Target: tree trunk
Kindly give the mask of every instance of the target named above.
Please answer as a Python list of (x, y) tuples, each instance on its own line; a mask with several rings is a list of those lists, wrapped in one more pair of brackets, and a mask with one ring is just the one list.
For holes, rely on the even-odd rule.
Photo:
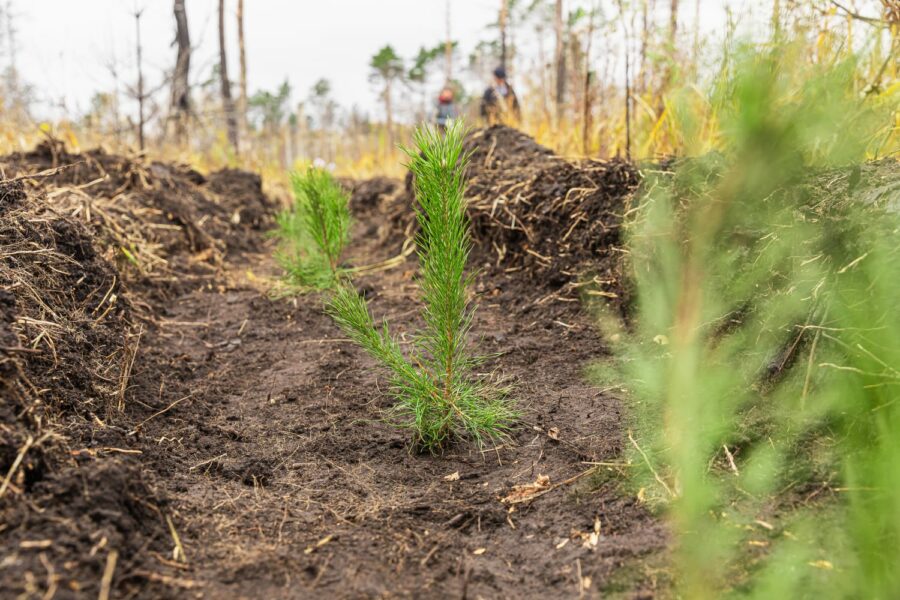
[(556, 75), (556, 111), (557, 127), (560, 126), (563, 118), (566, 70), (565, 63), (563, 18), (563, 0), (556, 0), (555, 13), (555, 22), (556, 42), (555, 53)]
[[(629, 27), (626, 18), (625, 9), (623, 0), (618, 0), (619, 13), (621, 17), (624, 36), (625, 48), (624, 56), (625, 58), (625, 116), (626, 138), (626, 156), (627, 160), (631, 161), (631, 108), (632, 104), (631, 55), (632, 40), (634, 25), (634, 20), (632, 17), (631, 27)], [(644, 53), (646, 49), (646, 39), (648, 28), (647, 5), (644, 1), (643, 8), (642, 55), (641, 60), (644, 60)]]
[(626, 51), (625, 56), (625, 98), (626, 142), (626, 159), (631, 162), (631, 123), (632, 119), (631, 108), (632, 105), (631, 100), (632, 93), (631, 84), (630, 61), (630, 53)]
[(386, 116), (386, 122), (388, 145), (388, 152), (392, 152), (394, 145), (393, 117), (392, 112), (392, 98), (391, 81), (388, 77), (385, 82), (384, 97)]
[(544, 41), (544, 32), (543, 25), (539, 25), (536, 30), (538, 45), (538, 54), (540, 69), (540, 88), (541, 92), (540, 96), (542, 113), (545, 122), (549, 123), (551, 119), (551, 114), (549, 104), (549, 95), (550, 93), (548, 79), (548, 67), (545, 50)]
[(668, 47), (668, 66), (667, 66), (663, 88), (659, 90), (658, 107), (658, 114), (661, 115), (665, 108), (665, 103), (664, 98), (665, 94), (671, 90), (674, 85), (675, 69), (675, 65), (677, 58), (677, 50), (678, 14), (679, 0), (671, 0), (670, 5), (670, 17)]
[(642, 14), (642, 21), (641, 42), (638, 72), (637, 85), (639, 93), (646, 91), (646, 68), (650, 29), (650, 20), (648, 0), (642, 0), (641, 6)]
[(287, 155), (287, 161), (288, 168), (293, 168), (294, 163), (297, 155), (298, 120), (298, 119), (294, 113), (288, 120), (288, 132)]
[(244, 28), (244, 0), (238, 0), (237, 11), (238, 38), (239, 46), (240, 80), (240, 89), (239, 106), (241, 130), (245, 136), (248, 130), (248, 100), (247, 77), (247, 69)]
[(669, 40), (670, 50), (673, 54), (676, 47), (676, 43), (678, 24), (678, 14), (679, 0), (671, 0), (670, 9), (670, 21)]
[(582, 104), (583, 88), (583, 79), (581, 71), (581, 66), (583, 62), (583, 53), (580, 41), (572, 27), (567, 27), (566, 37), (569, 56), (567, 67), (569, 98), (569, 102), (572, 114), (571, 116), (574, 126), (576, 121), (581, 117), (579, 115)]
[(507, 68), (507, 35), (508, 13), (508, 0), (501, 0), (501, 5), (498, 24), (499, 24), (501, 53), (500, 56), (500, 66), (505, 69)]
[[(594, 31), (595, 16), (600, 7), (594, 5), (591, 11), (587, 36), (586, 48), (584, 58), (584, 68), (583, 72), (584, 80), (584, 87), (582, 101), (582, 151), (585, 156), (589, 155), (590, 147), (590, 138), (592, 126), (591, 111), (591, 83), (592, 79), (591, 68), (591, 54)], [(626, 43), (626, 52), (630, 51)]]
[(138, 124), (138, 141), (140, 152), (145, 149), (144, 129), (145, 119), (144, 101), (145, 101), (143, 72), (142, 67), (142, 50), (140, 20), (142, 15), (142, 11), (138, 11), (134, 13), (136, 30), (136, 40), (137, 72), (138, 78), (136, 92), (139, 107)]
[(453, 48), (451, 32), (451, 9), (450, 0), (445, 0), (446, 4), (445, 9), (445, 18), (446, 34), (444, 52), (445, 50), (445, 82), (449, 85), (452, 80), (453, 72)]
[(176, 140), (183, 143), (187, 134), (187, 126), (190, 114), (189, 76), (191, 49), (187, 17), (185, 7), (185, 0), (174, 0), (174, 13), (176, 24), (176, 34), (175, 43), (177, 47), (176, 65), (173, 74), (172, 85), (171, 110)]
[(231, 93), (231, 88), (227, 70), (227, 59), (225, 41), (225, 0), (219, 0), (218, 24), (219, 38), (219, 60), (221, 89), (228, 139), (235, 153), (239, 153), (238, 140), (238, 128), (234, 102)]
[(772, 27), (773, 33), (776, 38), (780, 40), (781, 36), (781, 5), (780, 0), (774, 0), (773, 4), (772, 17)]
[[(700, 31), (701, 27), (700, 18), (701, 20), (701, 0), (695, 0), (694, 30), (693, 53), (692, 59), (693, 67), (693, 72), (695, 76), (699, 73), (699, 66), (701, 43)], [(777, 6), (779, 0), (775, 0), (775, 5)]]

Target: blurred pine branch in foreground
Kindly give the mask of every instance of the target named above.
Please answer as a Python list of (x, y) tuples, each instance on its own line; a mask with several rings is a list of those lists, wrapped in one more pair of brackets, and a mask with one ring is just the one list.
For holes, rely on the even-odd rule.
[[(629, 248), (638, 297), (633, 329), (624, 327), (608, 314), (600, 318), (610, 339), (618, 340), (614, 367), (603, 361), (593, 368), (594, 379), (626, 389), (632, 483), (639, 498), (668, 515), (675, 535), (671, 574), (682, 597), (696, 599), (729, 596), (765, 598), (897, 598), (900, 592), (900, 436), (900, 325), (895, 304), (900, 295), (900, 221), (895, 170), (859, 164), (884, 143), (884, 124), (893, 108), (860, 100), (854, 83), (860, 65), (851, 58), (811, 68), (803, 59), (803, 45), (775, 43), (764, 53), (750, 47), (738, 51), (728, 77), (719, 81), (718, 124), (725, 134), (718, 152), (676, 162), (672, 170), (652, 174), (630, 226)], [(704, 148), (703, 125), (689, 99), (673, 106), (683, 116), (679, 137), (692, 147)]]

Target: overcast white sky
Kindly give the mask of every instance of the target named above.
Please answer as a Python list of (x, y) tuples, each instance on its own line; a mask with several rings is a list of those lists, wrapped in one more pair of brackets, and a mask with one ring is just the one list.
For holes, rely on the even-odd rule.
[[(244, 0), (250, 90), (273, 89), (287, 77), (294, 89), (294, 100), (302, 99), (315, 81), (323, 76), (331, 80), (334, 98), (344, 107), (356, 105), (377, 115), (378, 99), (368, 79), (368, 59), (383, 45), (390, 42), (403, 57), (410, 58), (421, 45), (433, 45), (444, 37), (445, 0)], [(25, 79), (36, 87), (40, 102), (35, 111), (37, 117), (57, 116), (61, 105), (72, 115), (85, 110), (94, 91), (112, 89), (111, 73), (105, 65), (118, 60), (123, 79), (132, 80), (134, 63), (134, 7), (145, 8), (142, 24), (146, 73), (149, 87), (157, 86), (174, 62), (172, 0), (12, 0), (18, 32), (18, 66)], [(186, 0), (192, 40), (196, 48), (192, 61), (192, 81), (208, 76), (217, 56), (216, 0)], [(486, 27), (496, 16), (500, 0), (452, 0), (452, 36), (461, 43), (460, 56), (467, 57), (478, 41), (496, 34)], [(724, 6), (731, 5), (742, 24), (767, 19), (772, 0), (701, 0), (701, 28), (711, 38), (724, 32)], [(237, 76), (235, 16), (236, 0), (227, 0), (229, 63), (232, 80)], [(682, 0), (682, 20), (686, 29), (692, 29), (696, 0)], [(615, 13), (616, 0), (599, 0), (610, 14)], [(522, 28), (518, 41), (527, 43), (532, 30)], [(580, 0), (565, 0), (570, 7)]]
[[(288, 77), (298, 98), (304, 96), (315, 81), (324, 76), (332, 82), (333, 95), (343, 107), (357, 104), (368, 110), (376, 105), (375, 93), (368, 79), (368, 59), (384, 44), (391, 43), (403, 57), (412, 56), (422, 44), (433, 45), (444, 37), (445, 0), (245, 0), (245, 23), (250, 91), (274, 88)], [(172, 0), (13, 0), (19, 47), (18, 66), (28, 81), (37, 87), (43, 112), (52, 104), (64, 103), (69, 112), (84, 110), (94, 91), (111, 88), (111, 76), (105, 64), (117, 59), (125, 76), (129, 78), (134, 62), (134, 5), (145, 7), (142, 29), (146, 72), (151, 85), (161, 80), (163, 70), (174, 64)], [(217, 56), (217, 0), (186, 0), (192, 42), (197, 48), (192, 60), (192, 80), (206, 76)], [(453, 34), (465, 49), (470, 49), (487, 34), (486, 25), (496, 16), (495, 0), (455, 0), (452, 20)], [(235, 18), (236, 0), (225, 0), (229, 16), (230, 76), (236, 80), (237, 64)]]

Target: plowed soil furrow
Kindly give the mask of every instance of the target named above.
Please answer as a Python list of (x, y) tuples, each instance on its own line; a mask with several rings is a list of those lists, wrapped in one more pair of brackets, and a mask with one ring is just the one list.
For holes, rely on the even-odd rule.
[[(581, 266), (606, 297), (625, 298), (617, 250), (619, 215), (636, 181), (633, 168), (623, 163), (568, 165), (515, 130), (496, 126), (474, 136), (471, 175), (474, 289), (479, 308), (473, 327), (479, 351), (491, 357), (484, 368), (509, 386), (522, 416), (509, 439), (494, 447), (452, 446), (440, 457), (410, 452), (410, 434), (385, 421), (391, 402), (383, 373), (324, 316), (319, 295), (270, 298), (278, 274), (266, 236), (278, 204), (263, 193), (259, 176), (229, 169), (204, 176), (187, 167), (104, 153), (69, 154), (58, 141), (0, 159), (5, 174), (25, 177), (0, 184), (0, 340), (0, 476), (9, 480), (0, 493), (0, 597), (109, 598), (458, 598), (629, 597), (654, 590), (654, 575), (646, 560), (665, 547), (664, 529), (624, 486), (624, 472), (591, 464), (621, 462), (623, 426), (617, 397), (585, 383), (584, 368), (607, 351), (577, 297), (584, 290)], [(349, 183), (356, 226), (348, 264), (369, 266), (399, 255), (415, 232), (413, 197), (401, 182), (384, 178)], [(406, 339), (418, 325), (416, 258), (409, 255), (354, 281), (375, 313)], [(50, 177), (31, 180), (32, 174), (70, 164)]]
[[(617, 400), (583, 382), (584, 364), (605, 352), (584, 314), (568, 309), (559, 318), (535, 305), (515, 282), (482, 281), (475, 331), (482, 335), (480, 350), (498, 354), (487, 367), (510, 380), (523, 417), (509, 443), (481, 450), (459, 446), (438, 457), (410, 454), (407, 434), (383, 422), (390, 400), (371, 360), (347, 341), (323, 313), (316, 295), (272, 301), (246, 282), (194, 292), (177, 300), (146, 351), (170, 360), (162, 405), (190, 395), (162, 418), (143, 426), (146, 461), (167, 488), (190, 566), (185, 577), (201, 586), (205, 597), (418, 597), (521, 598), (545, 596), (548, 590), (578, 597), (578, 575), (591, 578), (595, 594), (614, 570), (632, 558), (659, 549), (664, 538), (661, 528), (614, 479), (586, 473), (592, 461), (616, 461), (622, 438)], [(369, 291), (376, 316), (386, 315), (399, 332), (415, 327), (417, 307), (412, 263), (358, 282)], [(532, 483), (541, 475), (549, 476), (551, 485), (578, 478), (513, 509), (499, 501), (516, 485)], [(358, 255), (378, 256), (384, 249), (360, 247)], [(600, 534), (592, 543), (589, 535), (598, 525)]]

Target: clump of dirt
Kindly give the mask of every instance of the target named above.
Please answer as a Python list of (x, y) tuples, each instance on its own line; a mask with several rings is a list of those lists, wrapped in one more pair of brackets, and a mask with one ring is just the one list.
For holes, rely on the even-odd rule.
[(91, 235), (81, 223), (50, 208), (42, 197), (28, 196), (20, 181), (2, 185), (5, 200), (0, 217), (0, 244), (3, 260), (0, 266), (0, 284), (8, 296), (12, 296), (15, 319), (11, 325), (22, 346), (15, 345), (14, 353), (26, 356), (25, 374), (53, 399), (46, 404), (103, 415), (110, 405), (121, 401), (121, 367), (125, 360), (125, 340), (131, 327), (129, 302), (122, 294), (122, 282), (117, 270), (98, 254)]
[(520, 272), (533, 283), (567, 293), (575, 291), (589, 279), (598, 294), (618, 299), (623, 292), (619, 246), (622, 220), (640, 180), (639, 172), (632, 164), (622, 160), (599, 161), (595, 160), (569, 161), (556, 155), (519, 131), (500, 124), (473, 133), (466, 141), (466, 149), (471, 153), (468, 193), (473, 234), (482, 253), (505, 272)]

